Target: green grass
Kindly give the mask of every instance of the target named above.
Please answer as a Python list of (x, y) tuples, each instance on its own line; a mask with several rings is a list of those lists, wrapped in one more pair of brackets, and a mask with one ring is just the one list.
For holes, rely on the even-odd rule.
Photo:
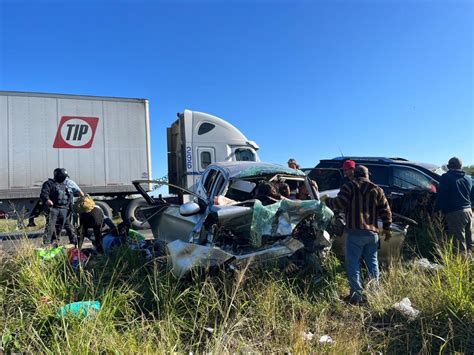
[[(35, 218), (36, 227), (27, 227), (23, 229), (18, 228), (18, 221), (15, 219), (0, 219), (0, 233), (8, 233), (27, 232), (25, 233), (39, 231), (44, 229), (45, 223), (45, 219), (44, 215), (39, 217)], [(26, 225), (28, 221), (29, 220), (25, 220)]]
[[(287, 276), (278, 271), (250, 268), (231, 275), (222, 273), (214, 276), (196, 275), (193, 280), (178, 281), (157, 263), (144, 261), (134, 252), (124, 248), (111, 258), (94, 258), (85, 270), (73, 271), (62, 256), (46, 262), (36, 257), (33, 249), (26, 244), (14, 257), (0, 260), (0, 331), (2, 335), (1, 350), (6, 352), (43, 353), (124, 353), (199, 352), (228, 353), (240, 352), (319, 353), (420, 353), (449, 352), (472, 353), (474, 349), (474, 263), (453, 253), (448, 242), (437, 254), (437, 261), (445, 267), (436, 271), (423, 270), (411, 263), (395, 263), (382, 272), (381, 286), (368, 292), (368, 305), (352, 306), (342, 303), (338, 298), (348, 292), (347, 282), (340, 263), (333, 255), (326, 261), (324, 282), (314, 285), (309, 278)], [(100, 300), (103, 306), (97, 316), (83, 319), (69, 317), (62, 319), (56, 316), (58, 309), (65, 304), (80, 300)], [(411, 323), (392, 308), (393, 304), (408, 296), (421, 315)], [(319, 336), (328, 334), (335, 340), (333, 344), (318, 344)], [(316, 335), (312, 341), (304, 340), (301, 333), (310, 331)]]

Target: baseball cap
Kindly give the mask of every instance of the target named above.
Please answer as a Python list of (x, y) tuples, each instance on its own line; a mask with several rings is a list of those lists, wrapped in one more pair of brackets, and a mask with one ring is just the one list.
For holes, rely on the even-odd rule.
[(348, 160), (344, 161), (342, 168), (345, 169), (354, 169), (356, 167), (356, 163), (352, 160)]

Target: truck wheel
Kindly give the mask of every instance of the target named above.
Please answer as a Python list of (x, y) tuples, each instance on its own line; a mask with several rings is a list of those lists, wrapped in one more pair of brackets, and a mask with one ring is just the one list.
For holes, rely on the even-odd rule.
[(137, 229), (149, 229), (150, 227), (149, 222), (141, 223), (146, 220), (143, 214), (139, 209), (148, 205), (146, 201), (142, 198), (138, 198), (131, 201), (128, 205), (125, 211), (125, 217), (128, 221), (133, 216), (133, 221), (131, 224), (132, 228)]
[(106, 202), (102, 201), (94, 201), (96, 205), (97, 206), (101, 208), (103, 212), (105, 217), (107, 217), (111, 219), (113, 218), (113, 213), (111, 208)]

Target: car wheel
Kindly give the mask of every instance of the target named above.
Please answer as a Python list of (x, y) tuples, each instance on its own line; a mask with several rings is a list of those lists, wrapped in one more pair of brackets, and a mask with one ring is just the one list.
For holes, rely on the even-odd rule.
[(130, 220), (133, 218), (131, 225), (133, 229), (149, 229), (150, 226), (140, 209), (143, 207), (148, 206), (147, 202), (142, 198), (138, 198), (131, 201), (126, 208), (124, 216), (126, 220)]

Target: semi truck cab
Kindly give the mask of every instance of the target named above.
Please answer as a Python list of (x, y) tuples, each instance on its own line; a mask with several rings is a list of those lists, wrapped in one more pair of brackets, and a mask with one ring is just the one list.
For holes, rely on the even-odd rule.
[[(198, 180), (208, 165), (216, 162), (231, 161), (260, 161), (257, 151), (259, 147), (255, 142), (251, 141), (237, 128), (222, 119), (212, 115), (195, 111), (186, 110), (182, 113), (177, 113), (178, 118), (167, 130), (168, 162), (168, 178), (170, 183), (193, 190)], [(177, 193), (174, 188), (170, 187), (170, 193)]]

